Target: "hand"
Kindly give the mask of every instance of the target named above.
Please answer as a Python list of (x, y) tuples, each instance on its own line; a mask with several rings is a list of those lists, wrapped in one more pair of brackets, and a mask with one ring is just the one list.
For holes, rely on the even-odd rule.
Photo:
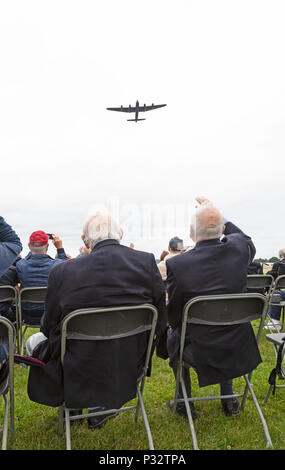
[(60, 238), (53, 234), (52, 237), (53, 235), (53, 240), (52, 238), (53, 243), (57, 250), (63, 248), (62, 240)]
[[(206, 198), (202, 196), (198, 196), (197, 198), (196, 196), (196, 201), (197, 201), (199, 205), (208, 204), (212, 203), (210, 202), (211, 201)], [(196, 207), (198, 207), (197, 205)]]

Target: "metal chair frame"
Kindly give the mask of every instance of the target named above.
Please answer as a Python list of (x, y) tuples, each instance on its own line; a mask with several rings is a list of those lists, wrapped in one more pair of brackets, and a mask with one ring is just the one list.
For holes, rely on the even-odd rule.
[[(282, 339), (285, 335), (284, 333), (272, 333), (274, 334), (270, 334), (266, 335), (266, 339), (273, 344), (273, 345), (275, 352), (276, 358), (278, 354), (278, 347), (283, 343)], [(270, 395), (273, 390), (273, 385), (269, 385), (266, 395), (264, 399), (264, 403), (267, 403), (268, 400)], [(281, 370), (284, 376), (285, 376), (285, 370), (283, 366), (282, 368), (282, 362), (284, 358), (285, 353), (285, 349), (283, 348), (281, 360)], [(285, 388), (285, 385), (277, 384), (275, 386), (276, 389)]]
[[(284, 315), (285, 301), (278, 302), (274, 302), (274, 295), (276, 291), (283, 289), (285, 289), (285, 275), (281, 275), (276, 278), (276, 279), (273, 286), (270, 297), (269, 298), (269, 308), (270, 306), (271, 305), (280, 306), (282, 310), (282, 314), (281, 329), (283, 329), (284, 325)], [(274, 333), (275, 329), (274, 327), (270, 328), (271, 333)]]
[(2, 450), (7, 450), (7, 445), (9, 422), (9, 413), (10, 415), (10, 436), (12, 441), (16, 440), (15, 439), (14, 418), (15, 411), (14, 413), (14, 344), (16, 336), (16, 333), (14, 325), (7, 318), (0, 316), (0, 344), (8, 344), (9, 352), (8, 365), (9, 363), (9, 373), (6, 379), (4, 379), (0, 385), (0, 394), (3, 396), (5, 405), (4, 418), (4, 422), (2, 440)]
[[(122, 407), (119, 409), (110, 409), (102, 411), (70, 416), (69, 409), (63, 404), (59, 409), (59, 435), (63, 434), (63, 422), (65, 418), (66, 449), (71, 451), (70, 421), (94, 416), (105, 415), (136, 409), (135, 418), (136, 423), (141, 409), (142, 415), (148, 438), (149, 449), (154, 449), (152, 436), (142, 397), (145, 383), (147, 369), (150, 361), (152, 347), (158, 315), (157, 309), (153, 305), (147, 304), (142, 304), (144, 305), (106, 308), (82, 309), (74, 311), (67, 315), (62, 322), (61, 339), (61, 361), (63, 366), (66, 349), (66, 343), (68, 339), (105, 340), (110, 340), (138, 334), (149, 330), (149, 337), (143, 373), (138, 380), (137, 385), (137, 404), (133, 406)], [(112, 318), (122, 312), (127, 312), (129, 325), (126, 331), (122, 331), (110, 332), (110, 326), (112, 329)], [(107, 330), (103, 331), (97, 323), (97, 318), (103, 315), (109, 315)], [(145, 312), (145, 322), (135, 326), (131, 323), (135, 321), (136, 313), (139, 314), (143, 309)], [(81, 322), (77, 322), (75, 326), (75, 331), (70, 331), (72, 325), (72, 321), (79, 317)], [(87, 331), (85, 323), (88, 316), (92, 316), (93, 325), (88, 324)], [(151, 315), (151, 320), (146, 324), (146, 317)]]
[(22, 355), (24, 351), (24, 338), (27, 328), (38, 328), (41, 326), (38, 324), (28, 323), (23, 319), (22, 310), (22, 303), (32, 303), (39, 304), (44, 303), (46, 294), (47, 286), (41, 286), (37, 287), (29, 287), (21, 289), (18, 295), (18, 315), (19, 335), (19, 345)]
[[(261, 421), (266, 439), (267, 443), (267, 447), (273, 447), (267, 425), (250, 382), (252, 373), (243, 376), (246, 383), (243, 394), (225, 395), (201, 397), (194, 397), (188, 398), (183, 377), (183, 367), (190, 367), (184, 362), (183, 357), (186, 329), (188, 323), (192, 323), (208, 325), (231, 325), (260, 320), (259, 328), (256, 337), (257, 345), (259, 344), (267, 310), (267, 302), (265, 297), (261, 294), (229, 294), (227, 295), (201, 296), (194, 298), (185, 304), (184, 311), (183, 310), (180, 350), (180, 354), (176, 378), (176, 386), (174, 400), (173, 412), (175, 412), (178, 403), (184, 403), (186, 408), (194, 450), (199, 450), (192, 415), (190, 409), (189, 402), (205, 400), (221, 400), (221, 398), (233, 398), (242, 397), (241, 410), (244, 406), (248, 392), (250, 393)], [(257, 298), (261, 300), (262, 308), (260, 312), (241, 312), (242, 316), (236, 320), (230, 320), (229, 315), (232, 302), (241, 302), (245, 299), (249, 300), (251, 297), (255, 303)], [(220, 319), (216, 319), (211, 316), (206, 317), (205, 312), (207, 303), (220, 302), (229, 302), (226, 311), (221, 313)], [(181, 384), (183, 399), (178, 399), (179, 384)], [(196, 308), (198, 304), (201, 306), (200, 311)], [(242, 302), (240, 307), (243, 308)]]
[(18, 292), (17, 287), (8, 285), (2, 285), (4, 286), (0, 286), (0, 302), (12, 301), (14, 303), (16, 315), (16, 329), (17, 351), (19, 352), (20, 348), (19, 343), (19, 327), (18, 320), (19, 322), (18, 307)]
[(268, 294), (266, 295), (270, 295), (273, 287), (274, 285), (274, 280), (273, 276), (264, 274), (254, 274), (250, 275), (247, 275), (247, 287), (250, 288), (267, 288), (268, 290)]

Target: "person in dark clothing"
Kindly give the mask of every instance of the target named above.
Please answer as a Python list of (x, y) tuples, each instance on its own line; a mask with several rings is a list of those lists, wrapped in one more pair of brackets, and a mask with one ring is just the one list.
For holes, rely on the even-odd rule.
[[(22, 244), (18, 236), (11, 227), (11, 226), (7, 224), (2, 216), (0, 216), (0, 277), (4, 274), (9, 267), (15, 260), (20, 253), (22, 249)], [(0, 345), (0, 368), (5, 364), (8, 356), (8, 345)]]
[[(47, 254), (49, 237), (45, 232), (40, 230), (32, 233), (29, 239), (29, 245), (30, 253), (24, 258), (18, 260), (15, 266), (10, 266), (8, 270), (4, 274), (0, 280), (0, 284), (15, 286), (20, 283), (20, 289), (31, 287), (47, 286), (49, 273), (52, 267), (57, 264), (68, 259), (63, 248), (61, 239), (54, 235), (52, 240), (54, 245), (57, 249), (58, 258), (56, 260)], [(27, 322), (38, 324), (43, 313), (43, 304), (34, 304), (24, 303), (22, 309), (22, 315)], [(0, 306), (0, 313), (8, 318), (12, 321), (15, 321), (15, 313), (11, 306), (2, 303)]]
[[(184, 306), (188, 300), (201, 295), (229, 294), (246, 292), (247, 282), (247, 269), (255, 254), (255, 248), (251, 239), (232, 223), (223, 219), (221, 213), (204, 198), (196, 198), (200, 206), (191, 222), (190, 235), (195, 244), (193, 249), (167, 261), (167, 289), (169, 301), (167, 307), (169, 326), (167, 344), (170, 360), (170, 364), (176, 376), (179, 354), (182, 314)], [(225, 327), (222, 332), (221, 327), (200, 325), (188, 325), (186, 335), (185, 346), (191, 343), (195, 368), (197, 372), (200, 386), (204, 386), (217, 383), (221, 383), (221, 395), (233, 394), (232, 379), (241, 375), (241, 369), (251, 371), (261, 362), (261, 358), (256, 343), (253, 331), (250, 324)], [(238, 413), (239, 405), (237, 399), (222, 399), (223, 412), (228, 416)], [(230, 339), (228, 346), (234, 350), (229, 354), (225, 354), (222, 362), (218, 352), (228, 340), (223, 337), (227, 334)], [(184, 368), (184, 375), (188, 396), (191, 397), (191, 386), (189, 370)], [(187, 412), (182, 402), (177, 408), (177, 412), (185, 416)], [(233, 366), (232, 355), (235, 350), (239, 352), (239, 359)], [(205, 359), (210, 362), (212, 368), (205, 367)], [(197, 417), (192, 403), (191, 404), (192, 416)], [(183, 398), (180, 390), (179, 398)], [(239, 347), (244, 343), (246, 347)], [(173, 406), (172, 400), (169, 407)]]
[[(18, 262), (16, 266), (17, 278), (17, 282), (20, 283), (20, 289), (28, 287), (32, 287), (47, 286), (49, 273), (53, 266), (69, 259), (68, 258), (62, 245), (62, 241), (58, 236), (53, 235), (52, 241), (57, 251), (58, 258), (55, 259), (48, 255), (49, 237), (45, 232), (40, 230), (32, 233), (29, 239), (29, 244), (30, 254), (24, 259)], [(44, 304), (34, 304), (24, 303), (22, 309), (22, 314), (27, 322), (38, 323), (43, 313)]]
[[(275, 279), (280, 275), (285, 274), (285, 248), (281, 249), (280, 249), (278, 254), (280, 259), (280, 260), (274, 263), (271, 270), (270, 270), (265, 274), (273, 276), (274, 280)], [(283, 271), (284, 269), (284, 273)]]
[[(16, 281), (16, 263), (22, 259), (19, 255), (14, 262), (2, 276), (1, 275), (0, 282), (0, 286), (15, 286), (17, 282)], [(12, 301), (8, 301), (4, 302), (0, 302), (0, 315), (1, 315), (10, 320), (12, 323), (16, 321), (16, 317), (15, 308)]]
[[(67, 407), (79, 409), (96, 407), (116, 409), (136, 396), (136, 388), (142, 360), (145, 354), (148, 334), (144, 333), (124, 338), (100, 341), (77, 341), (69, 343), (65, 359), (64, 376), (62, 370), (60, 356), (61, 324), (64, 317), (74, 310), (84, 308), (132, 306), (148, 303), (154, 305), (158, 311), (158, 318), (155, 336), (159, 337), (166, 327), (165, 289), (153, 254), (132, 249), (120, 243), (122, 232), (117, 222), (107, 214), (97, 213), (88, 219), (83, 229), (83, 240), (86, 246), (92, 250), (88, 256), (76, 258), (54, 267), (50, 273), (44, 313), (41, 322), (41, 331), (28, 339), (27, 346), (33, 356), (46, 363), (45, 368), (31, 368), (29, 373), (28, 392), (30, 399), (36, 402), (51, 406), (58, 406), (65, 402)], [(88, 424), (91, 429), (101, 427), (107, 417), (97, 416), (88, 419)]]
[(12, 264), (20, 253), (22, 249), (22, 245), (20, 240), (18, 236), (11, 227), (11, 226), (6, 223), (2, 216), (0, 216), (0, 275), (1, 277)]
[(248, 267), (247, 272), (248, 275), (259, 274), (263, 274), (263, 266), (259, 261), (255, 260), (251, 262)]
[[(272, 327), (278, 331), (281, 329), (281, 324), (280, 320), (281, 314), (281, 306), (275, 305), (270, 305), (268, 313), (269, 320), (268, 324), (265, 328), (270, 330)], [(285, 248), (279, 250), (279, 255), (280, 261), (275, 262), (271, 270), (266, 273), (272, 275), (275, 280), (278, 276), (285, 275)], [(279, 295), (284, 303), (285, 300), (285, 290), (277, 290), (273, 292)]]

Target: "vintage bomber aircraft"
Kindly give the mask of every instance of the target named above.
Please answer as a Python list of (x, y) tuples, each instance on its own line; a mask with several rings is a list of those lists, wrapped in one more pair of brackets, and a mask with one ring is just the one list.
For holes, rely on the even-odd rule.
[(143, 112), (148, 111), (166, 106), (166, 104), (156, 105), (152, 104), (152, 105), (147, 106), (144, 104), (143, 106), (139, 106), (139, 101), (136, 101), (136, 105), (134, 106), (129, 105), (128, 107), (124, 107), (121, 105), (120, 107), (112, 108), (106, 108), (107, 110), (123, 112), (131, 113), (135, 113), (135, 118), (133, 119), (127, 119), (127, 121), (134, 121), (136, 122), (141, 121), (146, 119), (144, 118), (138, 118), (139, 112)]

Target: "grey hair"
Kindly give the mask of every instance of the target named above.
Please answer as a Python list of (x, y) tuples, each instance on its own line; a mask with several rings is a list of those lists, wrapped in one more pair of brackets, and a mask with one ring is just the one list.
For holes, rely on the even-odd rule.
[[(191, 223), (191, 232), (194, 236), (195, 241), (198, 240), (208, 240), (217, 238), (221, 237), (223, 233), (224, 219), (220, 211), (210, 204), (203, 204), (197, 209), (196, 213), (192, 216)], [(219, 219), (218, 224), (214, 227), (209, 227), (205, 226), (202, 220), (201, 215), (205, 209), (209, 209), (211, 208), (216, 210)]]
[(281, 259), (281, 257), (285, 258), (285, 248), (281, 249), (279, 251), (279, 256)]
[(29, 247), (32, 254), (35, 255), (41, 254), (45, 254), (47, 250), (47, 244), (45, 245), (39, 245), (31, 244)]
[(90, 216), (85, 222), (83, 228), (84, 241), (89, 247), (89, 248), (93, 249), (96, 243), (101, 240), (106, 239), (114, 239), (120, 241), (122, 237), (122, 231), (117, 221), (109, 214), (104, 213), (100, 212), (96, 212), (96, 213)]

